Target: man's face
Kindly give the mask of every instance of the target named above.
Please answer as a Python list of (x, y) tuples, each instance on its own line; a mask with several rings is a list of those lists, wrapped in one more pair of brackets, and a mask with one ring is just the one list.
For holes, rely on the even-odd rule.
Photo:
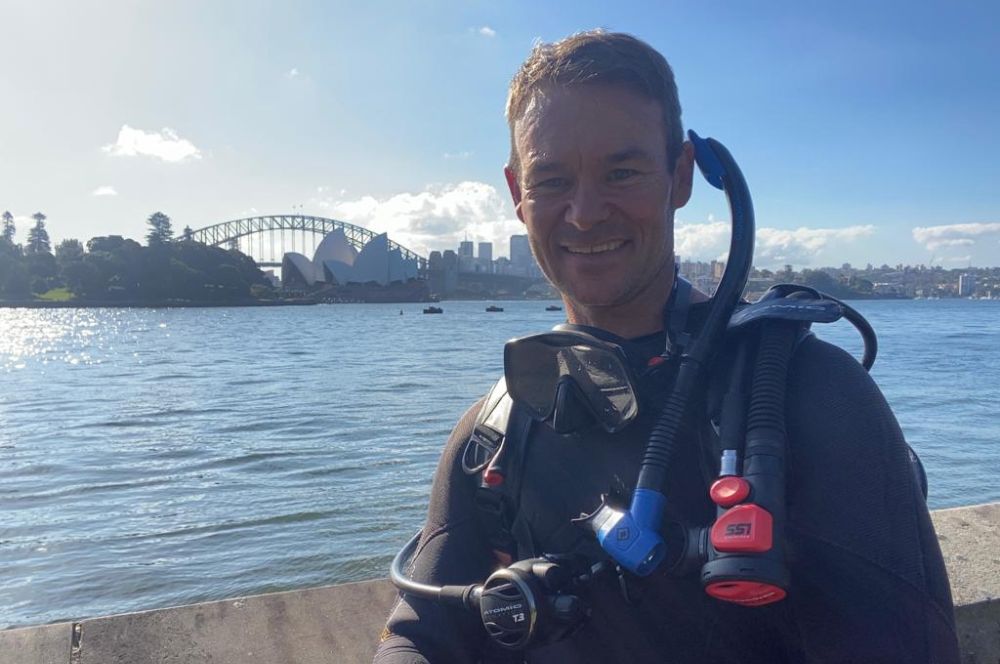
[(588, 309), (638, 304), (660, 306), (672, 279), (673, 253), (673, 214), (690, 196), (691, 154), (687, 148), (673, 174), (668, 167), (666, 139), (661, 105), (622, 86), (596, 84), (549, 88), (536, 93), (522, 118), (514, 125), (514, 143), (520, 163), (520, 174), (506, 173), (518, 216), (526, 226), (534, 255), (548, 278), (577, 307)]

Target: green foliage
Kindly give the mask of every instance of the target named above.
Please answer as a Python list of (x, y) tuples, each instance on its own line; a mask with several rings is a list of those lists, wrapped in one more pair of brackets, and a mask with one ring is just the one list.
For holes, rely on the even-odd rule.
[(67, 288), (61, 287), (52, 289), (44, 293), (38, 295), (38, 299), (45, 301), (56, 301), (61, 302), (68, 301), (73, 299), (73, 293)]
[(29, 231), (27, 244), (24, 251), (28, 254), (47, 254), (51, 255), (51, 249), (49, 237), (45, 225), (46, 215), (40, 212), (36, 212), (32, 217), (36, 221), (35, 225)]
[(848, 297), (849, 291), (832, 276), (826, 272), (821, 270), (817, 270), (803, 269), (796, 280), (797, 282), (834, 296), (835, 297)]
[(21, 248), (5, 237), (0, 237), (0, 297), (11, 299), (21, 299), (30, 296), (30, 279), (24, 263), (24, 257)]
[(74, 261), (81, 260), (85, 252), (82, 244), (79, 240), (73, 239), (65, 239), (58, 244), (55, 251), (55, 257), (60, 264)]
[(5, 211), (2, 215), (2, 233), (0, 233), (0, 238), (13, 244), (13, 240), (16, 230), (13, 216), (9, 211)]
[(232, 302), (251, 299), (258, 293), (274, 294), (270, 284), (252, 259), (242, 254), (188, 240), (177, 242), (152, 242), (149, 247), (120, 236), (95, 237), (86, 242), (86, 251), (79, 240), (65, 239), (57, 246), (55, 255), (48, 251), (27, 252), (0, 235), (0, 299), (15, 300), (32, 298), (32, 292), (47, 300), (72, 298), (82, 302), (122, 301), (127, 302)]
[(24, 263), (29, 276), (31, 292), (36, 293), (44, 293), (58, 284), (58, 271), (55, 258), (50, 252), (36, 252), (34, 253), (26, 253), (24, 257)]
[(164, 213), (157, 211), (148, 218), (147, 222), (150, 227), (147, 237), (147, 245), (152, 246), (169, 242), (173, 235), (170, 218)]

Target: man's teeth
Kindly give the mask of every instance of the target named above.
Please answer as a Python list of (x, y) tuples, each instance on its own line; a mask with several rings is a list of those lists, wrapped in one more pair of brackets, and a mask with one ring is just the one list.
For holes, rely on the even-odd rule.
[(587, 246), (571, 247), (566, 247), (568, 252), (578, 254), (593, 254), (616, 250), (624, 245), (626, 241), (620, 240), (616, 241)]

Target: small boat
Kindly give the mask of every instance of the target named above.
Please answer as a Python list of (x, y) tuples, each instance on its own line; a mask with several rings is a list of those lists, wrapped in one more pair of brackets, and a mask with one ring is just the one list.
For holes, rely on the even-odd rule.
[(545, 308), (546, 311), (562, 311), (562, 307), (555, 305), (550, 305)]
[(439, 307), (433, 306), (429, 306), (431, 307), (424, 308), (423, 311), (424, 314), (443, 314), (443, 309)]
[(505, 310), (501, 307), (499, 307), (495, 305), (490, 305), (484, 310), (487, 312), (502, 312)]

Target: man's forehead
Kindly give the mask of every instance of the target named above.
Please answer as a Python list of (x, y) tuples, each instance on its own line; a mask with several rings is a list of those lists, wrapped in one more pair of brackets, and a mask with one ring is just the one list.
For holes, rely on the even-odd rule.
[(661, 106), (658, 101), (647, 98), (624, 86), (597, 84), (582, 84), (571, 86), (546, 86), (534, 90), (522, 113), (513, 126), (514, 143), (522, 165), (527, 168), (546, 170), (567, 157), (567, 150), (586, 150), (588, 158), (611, 162), (618, 162), (639, 158), (658, 158), (665, 140)]

